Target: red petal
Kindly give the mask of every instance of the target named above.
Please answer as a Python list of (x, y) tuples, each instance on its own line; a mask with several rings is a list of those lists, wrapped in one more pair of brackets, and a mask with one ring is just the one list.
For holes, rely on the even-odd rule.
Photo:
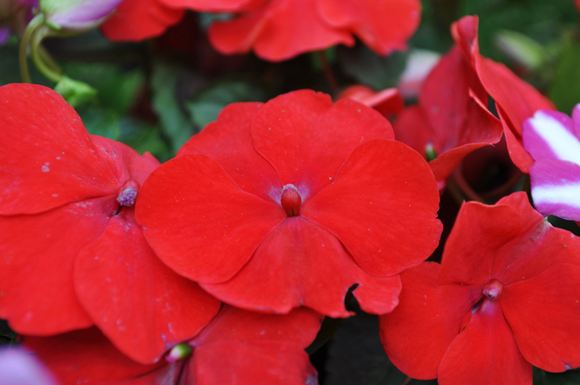
[(405, 269), (416, 265), (428, 257), (438, 244), (442, 224), (436, 218), (439, 200), (439, 196), (434, 177), (428, 165), (419, 154), (402, 143), (391, 141), (376, 140), (359, 146), (342, 167), (333, 182), (305, 203), (301, 214), (318, 222), (335, 234), (363, 270), (371, 274), (382, 275), (396, 274)]
[(351, 30), (355, 33), (371, 48), (378, 53), (387, 54), (394, 50), (406, 48), (406, 42), (416, 30), (420, 21), (421, 5), (419, 0), (393, 0), (387, 1), (365, 0), (318, 0), (319, 9), (323, 19), (329, 24), (337, 28), (343, 28)]
[(242, 10), (250, 9), (264, 2), (266, 0), (157, 0), (169, 7), (174, 8), (184, 8), (193, 10), (199, 12), (238, 12)]
[(436, 146), (433, 142), (435, 136), (434, 131), (425, 113), (424, 109), (419, 106), (412, 106), (407, 108), (399, 115), (394, 127), (396, 139), (412, 147), (425, 157), (426, 154), (427, 145)]
[(486, 301), (478, 312), (471, 319), (465, 330), (453, 341), (442, 360), (439, 370), (439, 384), (444, 385), (484, 385), (495, 384), (532, 385), (532, 366), (524, 360), (519, 351), (511, 331), (504, 318), (500, 308), (495, 304)]
[(465, 156), (480, 148), (493, 144), (498, 143), (502, 136), (503, 130), (500, 121), (494, 116), (474, 97), (470, 97), (467, 109), (467, 114), (466, 119), (456, 137), (448, 138), (447, 146), (454, 144), (452, 148), (444, 152), (431, 162), (431, 166), (435, 175), (438, 180), (442, 181), (448, 178), (451, 174), (459, 165)]
[(170, 367), (143, 365), (133, 362), (116, 350), (102, 334), (94, 328), (53, 337), (43, 338), (25, 338), (25, 345), (33, 351), (48, 367), (57, 377), (61, 385), (75, 385), (79, 384), (94, 385), (137, 385), (174, 384), (177, 380), (177, 372), (172, 372)]
[(95, 239), (102, 233), (115, 206), (114, 198), (102, 198), (70, 204), (46, 213), (28, 216), (4, 217), (0, 218), (0, 316), (9, 320), (12, 327), (17, 331), (24, 334), (44, 335), (68, 331), (91, 325), (92, 323), (79, 303), (74, 291), (73, 280), (73, 265), (79, 251)]
[(567, 231), (552, 229), (539, 246), (530, 249), (530, 259), (528, 263), (521, 261), (520, 266), (514, 273), (519, 273), (517, 282), (506, 286), (501, 298), (501, 305), (521, 351), (527, 361), (540, 368), (552, 372), (560, 372), (580, 366), (580, 331), (577, 326), (580, 319), (580, 262), (577, 257), (580, 253), (580, 238), (571, 236)]
[(3, 130), (0, 139), (0, 183), (0, 215), (26, 214), (42, 212), (71, 202), (115, 193), (119, 182), (114, 167), (93, 144), (77, 113), (55, 92), (43, 86), (18, 84), (0, 87), (0, 111), (11, 111), (0, 115), (0, 126)]
[(363, 104), (368, 107), (374, 108), (384, 116), (389, 116), (401, 112), (404, 108), (404, 101), (398, 89), (394, 88), (389, 88), (376, 92), (370, 88), (362, 85), (354, 85), (343, 90), (339, 96), (339, 99), (348, 98)]
[[(151, 172), (159, 166), (159, 161), (149, 153), (139, 154), (132, 148), (122, 143), (103, 137), (92, 135), (91, 137), (92, 141), (102, 154), (111, 160), (111, 164), (115, 167), (115, 171), (118, 176), (119, 182), (116, 188), (121, 189), (124, 183), (131, 179), (139, 185), (142, 185)], [(116, 193), (120, 192), (117, 189)]]
[(127, 212), (112, 218), (105, 231), (97, 241), (80, 253), (75, 268), (75, 281), (77, 293), (85, 308), (97, 325), (119, 349), (133, 359), (143, 363), (153, 363), (163, 354), (176, 344), (194, 337), (213, 317), (219, 309), (219, 302), (203, 292), (197, 285), (188, 280), (177, 275), (159, 261), (144, 239), (140, 229), (132, 217), (133, 213)]
[(172, 8), (165, 5), (159, 0), (123, 0), (111, 17), (105, 23), (102, 28), (105, 35), (110, 39), (114, 41), (137, 41), (142, 40), (160, 35), (169, 27), (177, 23), (182, 17), (184, 13), (183, 9)]
[(269, 195), (273, 186), (281, 186), (278, 176), (270, 164), (255, 151), (252, 141), (250, 126), (252, 121), (262, 105), (258, 103), (235, 103), (226, 107), (220, 114), (216, 122), (210, 124), (200, 133), (192, 137), (180, 150), (178, 156), (198, 154), (204, 155), (218, 162), (237, 183), (243, 189), (267, 199), (271, 199)]
[[(443, 257), (441, 279), (446, 282), (458, 282), (484, 285), (492, 279), (501, 277), (505, 284), (505, 268), (521, 255), (523, 249), (529, 250), (534, 245), (532, 236), (538, 227), (543, 225), (544, 218), (531, 207), (525, 193), (516, 193), (501, 200), (494, 207), (475, 202), (464, 203), (458, 215), (455, 224), (446, 244)], [(514, 273), (520, 273), (515, 268)]]
[(262, 7), (244, 14), (233, 20), (213, 23), (209, 31), (210, 39), (215, 47), (224, 54), (241, 53), (254, 49), (257, 55), (263, 59), (277, 61), (288, 59), (302, 53), (324, 49), (340, 43), (352, 46), (353, 40), (349, 33), (343, 30), (329, 27), (320, 17), (316, 8), (316, 2), (309, 0), (272, 0), (264, 3)]
[(328, 185), (336, 175), (339, 168), (358, 145), (373, 139), (391, 139), (393, 135), (389, 122), (376, 111), (350, 100), (341, 100), (334, 104), (327, 95), (310, 91), (297, 91), (277, 97), (263, 106), (254, 120), (252, 126), (252, 133), (255, 148), (276, 169), (283, 185), (291, 183), (308, 191), (308, 196), (312, 196), (324, 186)]
[[(524, 121), (535, 113), (538, 109), (549, 109), (551, 110), (555, 108), (552, 103), (531, 86), (520, 79), (507, 68), (503, 65), (484, 58), (479, 58), (475, 61), (478, 74), (484, 86), (500, 108), (503, 113), (502, 117), (518, 141), (507, 140), (510, 147), (510, 154), (525, 151), (521, 142), (521, 138)], [(520, 162), (520, 156), (511, 158), (522, 171), (527, 172), (530, 164)]]
[(285, 313), (302, 304), (330, 317), (342, 317), (350, 315), (344, 307), (345, 294), (354, 284), (358, 284), (355, 294), (365, 310), (375, 313), (384, 313), (393, 309), (397, 304), (401, 285), (398, 277), (378, 279), (365, 274), (354, 262), (336, 238), (320, 227), (300, 217), (288, 219), (278, 226), (262, 243), (248, 264), (230, 281), (214, 285), (202, 284), (204, 288), (217, 297), (235, 306), (264, 311)]
[(267, 315), (247, 312), (232, 308), (225, 308), (211, 325), (193, 343), (195, 350), (194, 356), (189, 368), (190, 379), (187, 383), (194, 383), (200, 385), (249, 384), (309, 385), (318, 383), (315, 369), (309, 363), (308, 356), (304, 350), (312, 341), (318, 332), (320, 319), (315, 313), (304, 310), (297, 310), (285, 316)]
[(470, 312), (478, 291), (473, 290), (467, 286), (453, 285), (438, 285), (438, 278), (440, 265), (433, 263), (425, 263), (402, 274), (403, 290), (400, 297), (400, 304), (391, 314), (381, 317), (381, 338), (386, 351), (390, 359), (398, 368), (411, 377), (419, 379), (432, 379), (436, 377), (440, 362), (449, 345), (458, 334), (466, 317)]
[(179, 157), (164, 164), (152, 174), (141, 190), (140, 197), (137, 203), (137, 220), (143, 227), (146, 238), (162, 260), (180, 274), (196, 281), (211, 283), (222, 282), (231, 278), (249, 259), (259, 244), (275, 225), (285, 219), (285, 213), (273, 200), (269, 201), (243, 191), (216, 162), (200, 155), (188, 155)]

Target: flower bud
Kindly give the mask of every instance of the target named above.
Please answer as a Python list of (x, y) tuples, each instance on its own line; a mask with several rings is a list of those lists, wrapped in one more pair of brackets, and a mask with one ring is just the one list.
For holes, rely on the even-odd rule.
[(45, 15), (47, 23), (52, 27), (56, 29), (63, 29), (77, 31), (81, 31), (97, 27), (115, 10), (121, 0), (102, 0), (98, 1), (92, 0), (40, 0), (40, 6), (41, 12)]

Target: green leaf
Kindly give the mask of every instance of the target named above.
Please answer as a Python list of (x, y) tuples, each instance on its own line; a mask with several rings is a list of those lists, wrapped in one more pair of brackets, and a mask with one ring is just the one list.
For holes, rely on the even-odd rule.
[(181, 83), (181, 77), (185, 75), (180, 69), (171, 66), (165, 63), (160, 62), (155, 64), (152, 82), (153, 95), (152, 100), (153, 108), (160, 120), (163, 133), (170, 139), (172, 150), (175, 152), (187, 141), (194, 132), (194, 127), (185, 110), (182, 106), (182, 102), (179, 97), (179, 87)]
[(500, 50), (509, 58), (517, 64), (523, 66), (528, 69), (535, 69), (539, 68), (547, 54), (544, 49), (539, 43), (527, 36), (521, 33), (512, 31), (505, 30), (497, 33), (496, 38), (496, 44)]
[(559, 110), (569, 113), (573, 108), (576, 103), (580, 102), (580, 44), (576, 43), (570, 42), (565, 47), (557, 61), (553, 80), (549, 92), (550, 97), (557, 106)]
[(187, 107), (190, 113), (192, 119), (196, 126), (202, 128), (216, 119), (221, 110), (227, 105), (234, 102), (251, 101), (261, 101), (265, 99), (266, 95), (260, 88), (253, 84), (240, 80), (228, 80), (217, 83), (200, 93), (194, 98), (187, 102)]
[(120, 133), (119, 140), (135, 149), (138, 153), (151, 152), (158, 160), (163, 161), (170, 159), (174, 153), (163, 138), (161, 129), (158, 126), (149, 124), (143, 121), (129, 117), (124, 117), (119, 121)]
[[(362, 314), (345, 320), (336, 333), (334, 338), (329, 347), (328, 358), (326, 366), (327, 373), (325, 385), (401, 385), (407, 380), (407, 376), (402, 373), (390, 363), (380, 341), (379, 334), (378, 317)], [(418, 384), (437, 384), (433, 381), (411, 381), (407, 384), (420, 385)]]
[(109, 138), (114, 140), (118, 140), (120, 135), (119, 115), (113, 111), (103, 109), (92, 105), (85, 108), (79, 109), (79, 112), (85, 125), (89, 132), (93, 134)]
[(75, 107), (88, 103), (95, 99), (97, 94), (97, 91), (89, 85), (83, 82), (72, 79), (68, 77), (64, 76), (55, 86), (54, 90), (60, 94), (66, 99), (68, 103)]
[(144, 86), (144, 76), (143, 72), (137, 69), (131, 70), (121, 70), (117, 64), (107, 63), (91, 63), (90, 66), (85, 63), (70, 63), (65, 66), (65, 71), (67, 75), (91, 85), (96, 89), (98, 101), (100, 106), (117, 112), (120, 114), (126, 114), (135, 103), (140, 91)]

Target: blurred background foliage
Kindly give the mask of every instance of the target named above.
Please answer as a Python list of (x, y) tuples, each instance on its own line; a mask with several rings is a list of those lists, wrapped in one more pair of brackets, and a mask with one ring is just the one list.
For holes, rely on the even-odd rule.
[[(229, 103), (243, 101), (264, 101), (278, 94), (299, 88), (310, 88), (330, 93), (335, 96), (348, 85), (363, 84), (376, 89), (396, 87), (411, 55), (418, 52), (444, 53), (451, 47), (450, 24), (465, 14), (480, 15), (480, 47), (484, 55), (506, 63), (519, 75), (548, 95), (562, 111), (569, 112), (574, 104), (580, 101), (580, 14), (571, 0), (423, 0), (423, 16), (421, 26), (409, 44), (409, 50), (381, 58), (360, 44), (352, 49), (341, 47), (318, 53), (303, 55), (283, 63), (266, 63), (249, 54), (241, 56), (221, 56), (208, 45), (205, 30), (214, 16), (190, 14), (178, 25), (156, 40), (138, 44), (112, 44), (95, 31), (75, 38), (48, 40), (45, 46), (71, 77), (88, 83), (98, 91), (96, 97), (76, 108), (92, 133), (125, 142), (140, 152), (149, 151), (162, 160), (170, 159), (186, 140), (216, 118), (220, 110)], [(315, 342), (311, 351), (313, 361), (319, 369), (322, 385), (428, 385), (436, 382), (410, 380), (388, 362), (378, 339), (378, 325), (375, 317), (362, 315), (351, 319), (326, 323), (320, 339), (331, 329), (333, 338)], [(16, 38), (0, 47), (0, 84), (20, 81)], [(580, 371), (574, 371), (563, 374), (549, 374), (536, 371), (534, 385), (580, 385)], [(0, 344), (14, 343), (15, 337), (4, 322), (0, 322)], [(50, 85), (40, 74), (33, 73), (34, 82)]]

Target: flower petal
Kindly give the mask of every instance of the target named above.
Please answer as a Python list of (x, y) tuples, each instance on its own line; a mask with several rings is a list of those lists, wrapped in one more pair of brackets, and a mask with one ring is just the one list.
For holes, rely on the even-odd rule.
[(261, 7), (243, 14), (233, 20), (213, 23), (210, 28), (209, 33), (210, 40), (216, 49), (224, 54), (243, 53), (253, 49), (260, 58), (272, 61), (282, 61), (293, 57), (305, 52), (324, 49), (340, 43), (351, 46), (354, 42), (351, 35), (345, 30), (329, 27), (320, 17), (316, 8), (316, 2), (309, 0), (272, 0), (264, 3)]
[(383, 56), (394, 50), (400, 50), (406, 48), (406, 42), (416, 30), (420, 22), (421, 8), (420, 0), (395, 0), (387, 1), (365, 0), (318, 0), (319, 10), (322, 17), (328, 24), (338, 28), (349, 29), (355, 33), (372, 49)]
[(252, 258), (242, 270), (229, 281), (217, 284), (202, 284), (203, 288), (220, 299), (235, 306), (262, 311), (281, 313), (287, 313), (293, 308), (303, 305), (326, 315), (334, 317), (344, 317), (351, 314), (344, 307), (345, 297), (349, 289), (355, 284), (359, 285), (354, 294), (359, 300), (363, 308), (372, 313), (384, 313), (393, 309), (397, 304), (401, 285), (398, 277), (378, 279), (365, 274), (355, 263), (335, 237), (319, 226), (300, 217), (289, 218), (275, 228), (262, 243)]
[(0, 142), (0, 215), (29, 214), (45, 211), (76, 201), (115, 193), (119, 182), (114, 166), (95, 146), (74, 109), (66, 103), (62, 97), (50, 89), (42, 86), (22, 84), (14, 84), (0, 87), (0, 111), (11, 111), (0, 115), (0, 125), (2, 129)]
[(193, 10), (199, 12), (238, 12), (243, 10), (250, 9), (263, 2), (265, 0), (159, 0), (165, 5), (172, 8), (183, 8)]
[(549, 159), (557, 159), (570, 162), (580, 166), (580, 140), (576, 135), (574, 128), (574, 123), (572, 119), (566, 115), (557, 111), (541, 110), (535, 113), (533, 117), (525, 121), (524, 126), (523, 139), (525, 147), (535, 160), (538, 161)]
[[(515, 193), (501, 200), (494, 207), (475, 202), (464, 203), (456, 219), (455, 224), (446, 243), (442, 261), (441, 281), (450, 283), (457, 282), (484, 285), (499, 274), (505, 274), (503, 270), (518, 258), (525, 260), (522, 250), (531, 251), (537, 244), (537, 236), (532, 236), (543, 228), (544, 218), (532, 208), (525, 193)], [(517, 269), (513, 269), (514, 274), (518, 274)]]
[(195, 347), (193, 359), (189, 366), (189, 383), (204, 385), (254, 384), (309, 385), (318, 384), (316, 371), (311, 365), (304, 349), (313, 341), (320, 326), (320, 317), (313, 312), (301, 309), (283, 316), (260, 314), (227, 307), (220, 314), (212, 324), (192, 343)]
[(448, 138), (447, 146), (455, 143), (453, 147), (445, 151), (430, 163), (434, 173), (438, 181), (447, 179), (467, 155), (480, 148), (493, 144), (498, 143), (502, 136), (503, 130), (500, 121), (487, 110), (475, 97), (471, 96), (468, 103), (466, 120), (455, 138)]
[(548, 253), (543, 254), (552, 266), (531, 278), (506, 286), (501, 298), (501, 304), (508, 322), (514, 334), (520, 350), (525, 358), (533, 365), (547, 371), (554, 372), (562, 372), (569, 369), (580, 367), (580, 331), (577, 324), (580, 319), (580, 262), (577, 257), (580, 253), (580, 242), (576, 242), (576, 249), (568, 252), (571, 263), (556, 263), (552, 261)]
[(406, 374), (417, 379), (435, 379), (441, 360), (449, 345), (458, 334), (467, 316), (470, 312), (475, 299), (473, 290), (467, 286), (455, 285), (438, 285), (438, 278), (440, 265), (433, 263), (425, 263), (415, 268), (408, 270), (401, 275), (403, 286), (399, 305), (392, 313), (381, 317), (381, 337), (383, 345), (391, 361)]
[(132, 361), (118, 351), (113, 346), (98, 330), (93, 328), (52, 337), (37, 338), (27, 337), (24, 342), (26, 347), (32, 350), (55, 375), (62, 385), (74, 385), (78, 384), (97, 385), (128, 385), (176, 384), (178, 372), (169, 366), (155, 365), (143, 365)]
[(545, 160), (534, 163), (530, 171), (532, 186), (531, 191), (534, 203), (537, 209), (545, 215), (554, 215), (571, 220), (580, 221), (580, 201), (578, 198), (580, 195), (580, 166), (572, 163), (555, 160)]
[(407, 268), (417, 265), (429, 256), (437, 246), (441, 232), (441, 224), (437, 219), (439, 196), (434, 177), (426, 161), (417, 153), (402, 143), (391, 141), (376, 140), (361, 145), (354, 151), (333, 180), (333, 182), (304, 204), (302, 214), (306, 217), (315, 220), (336, 235), (357, 263), (367, 273), (378, 275), (387, 275), (396, 274)]
[(466, 328), (452, 343), (444, 356), (439, 369), (439, 383), (443, 385), (482, 385), (495, 384), (532, 385), (532, 366), (526, 362), (519, 351), (511, 331), (506, 322), (499, 306), (493, 303), (485, 302), (478, 312), (474, 314)]
[(434, 140), (435, 136), (433, 128), (431, 125), (423, 108), (417, 105), (413, 105), (402, 111), (399, 115), (394, 126), (395, 134), (397, 140), (409, 145), (425, 157), (427, 157), (427, 150), (432, 148), (436, 151)]
[(134, 221), (132, 212), (123, 212), (111, 219), (106, 229), (99, 239), (80, 253), (75, 266), (75, 285), (79, 299), (96, 324), (118, 348), (134, 360), (145, 364), (156, 362), (161, 355), (178, 343), (194, 337), (213, 317), (219, 309), (219, 302), (205, 293), (194, 283), (177, 275), (159, 261), (146, 242), (139, 227)]
[[(525, 151), (522, 147), (521, 137), (525, 120), (533, 115), (536, 111), (541, 109), (550, 110), (554, 109), (553, 104), (530, 85), (520, 79), (502, 64), (497, 63), (491, 60), (479, 57), (476, 61), (477, 72), (484, 86), (501, 110), (500, 116), (505, 122), (510, 131), (514, 134), (518, 141), (508, 141), (508, 145), (517, 147), (517, 149), (511, 149), (509, 153), (516, 151)], [(528, 171), (530, 164), (524, 163), (515, 164), (523, 171)], [(514, 163), (521, 159), (513, 158)]]
[(282, 186), (273, 167), (254, 149), (250, 128), (252, 121), (262, 106), (260, 103), (234, 103), (224, 108), (216, 121), (210, 124), (200, 133), (194, 136), (180, 149), (178, 156), (198, 154), (207, 156), (220, 164), (242, 189), (267, 199), (271, 199), (269, 195), (273, 186)]
[(169, 27), (175, 24), (181, 19), (184, 14), (184, 10), (169, 7), (158, 0), (124, 0), (103, 26), (102, 28), (106, 37), (114, 41), (139, 41), (160, 35)]
[(92, 322), (81, 306), (74, 291), (73, 276), (73, 268), (75, 260), (80, 250), (98, 237), (105, 228), (110, 216), (115, 210), (115, 198), (101, 198), (71, 204), (39, 215), (8, 217), (0, 217), (0, 316), (9, 320), (11, 326), (18, 332), (25, 334), (40, 335), (53, 334), (90, 326)]
[[(389, 122), (376, 111), (351, 100), (341, 100), (334, 104), (327, 95), (310, 91), (297, 91), (277, 97), (263, 106), (254, 120), (252, 126), (252, 134), (256, 150), (276, 169), (283, 185), (291, 183), (307, 190), (307, 196), (313, 196), (321, 188), (329, 184), (339, 168), (358, 145), (373, 139), (390, 139), (394, 136)], [(303, 200), (309, 199), (303, 196)]]
[(284, 211), (276, 203), (261, 198), (242, 190), (218, 163), (202, 155), (185, 155), (169, 161), (156, 170), (145, 183), (141, 191), (136, 210), (137, 220), (143, 227), (146, 238), (152, 247), (164, 262), (178, 273), (195, 281), (213, 283), (226, 281), (239, 271), (250, 258), (259, 244), (275, 225), (281, 222), (285, 217)]

